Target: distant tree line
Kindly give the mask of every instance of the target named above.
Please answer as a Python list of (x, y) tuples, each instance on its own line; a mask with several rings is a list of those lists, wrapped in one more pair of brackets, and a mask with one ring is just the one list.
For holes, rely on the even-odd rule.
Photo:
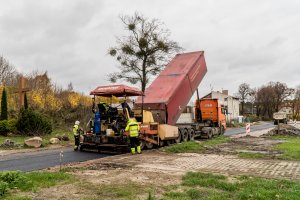
[[(52, 82), (47, 72), (42, 72), (34, 71), (27, 75), (23, 75), (16, 70), (14, 66), (9, 63), (3, 56), (0, 56), (0, 99), (7, 99), (1, 102), (5, 103), (1, 106), (0, 115), (2, 118), (15, 119), (20, 116), (20, 110), (25, 108), (20, 108), (19, 90), (20, 78), (22, 75), (25, 79), (25, 86), (28, 90), (25, 94), (24, 107), (31, 109), (46, 116), (56, 127), (69, 126), (77, 120), (81, 120), (84, 125), (92, 116), (92, 108), (91, 110), (92, 102), (91, 97), (74, 91), (72, 83), (68, 84), (67, 88), (64, 88)], [(111, 100), (106, 98), (101, 98), (101, 101), (107, 102)]]
[[(236, 95), (240, 100), (241, 104), (241, 115), (249, 114), (249, 109), (251, 114), (254, 108), (256, 115), (262, 119), (272, 119), (273, 113), (279, 111), (283, 108), (288, 108), (292, 111), (292, 115), (293, 119), (300, 119), (300, 86), (293, 88), (288, 87), (285, 83), (277, 82), (270, 82), (258, 88), (251, 88), (249, 84), (245, 83), (239, 85), (238, 91)], [(248, 105), (247, 110), (245, 106), (245, 105)], [(251, 108), (248, 107), (251, 106)]]

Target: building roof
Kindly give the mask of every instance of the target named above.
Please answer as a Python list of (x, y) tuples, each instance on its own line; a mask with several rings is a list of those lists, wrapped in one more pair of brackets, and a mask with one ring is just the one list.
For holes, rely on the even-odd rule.
[(218, 91), (213, 91), (209, 93), (201, 98), (199, 99), (207, 99), (207, 98), (211, 99), (212, 97), (212, 93), (218, 93), (224, 96), (229, 97), (230, 97), (235, 100), (239, 101), (239, 98), (228, 95)]

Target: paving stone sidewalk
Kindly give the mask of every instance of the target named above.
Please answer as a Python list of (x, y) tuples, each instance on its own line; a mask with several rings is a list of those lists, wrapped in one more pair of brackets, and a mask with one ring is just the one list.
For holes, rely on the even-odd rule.
[[(225, 155), (197, 154), (192, 153), (187, 153), (183, 154), (177, 154), (173, 160), (168, 156), (164, 156), (156, 161), (146, 162), (136, 165), (137, 168), (142, 168), (155, 170), (165, 170), (182, 172), (191, 171), (213, 172), (232, 175), (248, 175), (264, 177), (269, 178), (276, 178), (293, 179), (300, 180), (300, 161), (291, 161), (269, 160), (259, 160), (241, 159), (235, 156)], [(146, 160), (151, 160), (151, 157)]]

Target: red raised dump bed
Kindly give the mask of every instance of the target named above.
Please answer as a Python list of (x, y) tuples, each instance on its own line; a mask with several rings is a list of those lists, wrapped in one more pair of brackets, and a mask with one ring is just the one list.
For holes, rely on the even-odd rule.
[[(179, 54), (177, 54), (160, 74), (145, 91), (144, 102), (144, 109), (147, 110), (152, 111), (155, 121), (161, 123), (165, 123), (171, 125), (175, 125), (180, 115), (185, 108), (193, 94), (197, 88), (207, 71), (207, 69), (204, 57), (204, 51), (197, 51), (199, 52), (194, 52)], [(136, 102), (136, 107), (141, 107), (142, 102), (142, 98), (140, 96)]]

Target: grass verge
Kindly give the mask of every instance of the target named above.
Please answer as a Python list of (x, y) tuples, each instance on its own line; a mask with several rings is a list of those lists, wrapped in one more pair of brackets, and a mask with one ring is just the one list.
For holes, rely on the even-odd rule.
[[(50, 143), (49, 140), (52, 138), (57, 136), (57, 135), (61, 136), (66, 135), (69, 137), (70, 141), (60, 141), (61, 146), (62, 145), (66, 145), (70, 143), (74, 143), (74, 137), (72, 132), (67, 130), (56, 129), (58, 130), (54, 130), (52, 133), (47, 135), (41, 136), (43, 140), (42, 147), (46, 147), (51, 144)], [(10, 139), (11, 140), (15, 143), (16, 147), (8, 148), (10, 149), (25, 148), (29, 148), (24, 146), (24, 140), (34, 137), (32, 136), (25, 136), (19, 135), (16, 135), (12, 136), (0, 136), (0, 144), (3, 144), (6, 139)], [(8, 149), (5, 147), (0, 147), (0, 149)]]
[(271, 137), (278, 140), (279, 139), (284, 141), (283, 143), (276, 145), (274, 149), (278, 150), (282, 152), (282, 155), (278, 157), (281, 159), (290, 160), (300, 160), (300, 137), (298, 136), (283, 136), (279, 135), (277, 136), (276, 136)]
[(230, 142), (232, 140), (228, 137), (224, 136), (220, 136), (210, 140), (200, 141), (202, 142), (194, 141), (184, 142), (182, 143), (173, 145), (162, 149), (164, 151), (170, 153), (199, 153), (206, 149), (207, 148), (215, 146), (221, 144)]
[(80, 183), (81, 187), (85, 188), (84, 195), (84, 199), (94, 200), (95, 199), (148, 199), (155, 199), (153, 196), (154, 192), (153, 188), (155, 188), (151, 185), (143, 185), (133, 182), (130, 181), (123, 184), (121, 183), (116, 183), (99, 185), (88, 183)]
[[(16, 191), (28, 192), (30, 191), (35, 192), (40, 188), (45, 188), (53, 186), (59, 183), (65, 183), (73, 180), (73, 178), (68, 174), (60, 172), (29, 172), (27, 173), (15, 171), (8, 171), (4, 172), (0, 172), (0, 200), (1, 198), (19, 199), (16, 197), (13, 198), (15, 190)], [(20, 198), (23, 199), (25, 198)]]
[(262, 199), (260, 200), (269, 199), (281, 199), (288, 200), (299, 199), (300, 191), (300, 182), (287, 180), (267, 179), (250, 177), (246, 176), (237, 177), (235, 180), (231, 180), (224, 176), (204, 173), (194, 172), (188, 172), (182, 179), (182, 183), (181, 187), (175, 191), (168, 191), (163, 194), (163, 199), (166, 200), (175, 199), (179, 200), (198, 199), (244, 199)]
[[(159, 185), (128, 181), (118, 183), (102, 184), (97, 184), (89, 182), (81, 182), (75, 181), (80, 189), (81, 199), (144, 199), (153, 200), (157, 199), (168, 200), (202, 200), (207, 199), (216, 200), (221, 199), (227, 200), (256, 199), (260, 200), (269, 199), (277, 199), (288, 200), (299, 199), (300, 193), (300, 182), (298, 181), (271, 179), (267, 179), (247, 176), (229, 177), (207, 173), (193, 172), (187, 172), (182, 178), (182, 184), (166, 186), (162, 183)], [(30, 199), (27, 195), (35, 191), (40, 188), (50, 187), (59, 183), (64, 184), (73, 181), (70, 175), (63, 173), (33, 172), (31, 173), (20, 173), (20, 175), (30, 179), (30, 182), (22, 181), (19, 177), (18, 181), (11, 181), (11, 193), (15, 191), (25, 191), (22, 196), (13, 196), (5, 199)], [(4, 181), (13, 180), (17, 180), (12, 176), (8, 176)], [(9, 197), (8, 195), (3, 197)]]

